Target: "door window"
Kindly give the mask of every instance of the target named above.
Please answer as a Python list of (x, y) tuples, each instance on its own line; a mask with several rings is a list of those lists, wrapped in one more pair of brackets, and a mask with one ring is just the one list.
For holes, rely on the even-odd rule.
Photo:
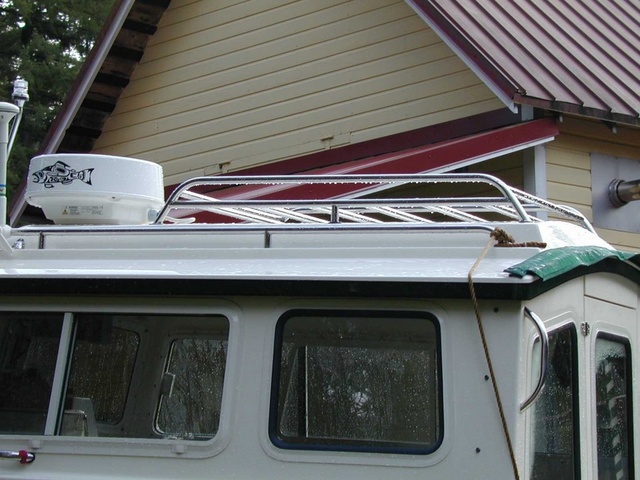
[(628, 341), (614, 337), (601, 335), (596, 339), (595, 353), (596, 411), (597, 435), (598, 480), (622, 480), (634, 478), (633, 473), (633, 464), (629, 453), (634, 451), (632, 447), (631, 406), (631, 362)]
[(553, 478), (557, 480), (571, 480), (579, 478), (579, 459), (578, 402), (576, 333), (572, 325), (549, 334), (549, 362), (545, 386), (543, 392), (534, 405), (533, 421), (534, 437), (534, 458), (531, 478), (535, 480)]

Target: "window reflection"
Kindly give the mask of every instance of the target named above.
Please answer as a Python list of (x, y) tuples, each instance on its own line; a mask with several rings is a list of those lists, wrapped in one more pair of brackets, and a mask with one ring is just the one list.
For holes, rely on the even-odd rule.
[(0, 322), (0, 433), (37, 434), (44, 434), (47, 411), (49, 404), (64, 314), (54, 314), (35, 312), (1, 312)]
[(139, 335), (135, 332), (114, 326), (115, 316), (82, 314), (76, 316), (77, 322), (76, 338), (74, 348), (67, 395), (68, 408), (79, 410), (82, 407), (78, 403), (91, 404), (96, 421), (111, 424), (117, 424), (122, 417), (130, 384), (139, 343)]
[(632, 451), (631, 441), (632, 437), (631, 431), (629, 407), (631, 403), (629, 383), (631, 378), (628, 344), (624, 341), (611, 338), (599, 337), (596, 341), (595, 353), (596, 357), (596, 403), (597, 427), (598, 480), (623, 480), (633, 478), (632, 471), (633, 465), (628, 453)]
[(219, 425), (227, 347), (227, 339), (205, 338), (185, 338), (176, 340), (172, 343), (171, 352), (165, 374), (165, 387), (160, 402), (156, 424), (157, 430), (163, 434), (183, 438), (209, 438), (215, 436)]
[[(550, 363), (543, 392), (534, 405), (534, 457), (532, 475), (532, 480), (553, 478), (557, 480), (569, 480), (579, 478), (578, 460), (577, 395), (575, 330), (573, 325), (549, 334), (549, 355)], [(537, 378), (537, 373), (533, 376)]]
[(348, 449), (375, 449), (424, 453), (435, 449), (442, 436), (440, 380), (437, 329), (433, 319), (397, 317), (383, 314), (343, 314), (332, 316), (318, 313), (294, 315), (279, 324), (282, 341), (276, 367), (279, 372), (276, 413), (272, 413), (272, 437), (282, 447)]

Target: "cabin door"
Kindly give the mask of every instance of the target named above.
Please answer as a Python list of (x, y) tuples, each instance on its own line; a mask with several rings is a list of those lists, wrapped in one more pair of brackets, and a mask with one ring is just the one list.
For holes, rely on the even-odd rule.
[(589, 469), (594, 473), (590, 478), (601, 480), (623, 480), (635, 478), (634, 451), (633, 433), (634, 429), (634, 411), (633, 404), (638, 400), (634, 394), (632, 384), (634, 366), (631, 360), (638, 355), (631, 350), (635, 345), (636, 334), (635, 309), (589, 297), (585, 297), (585, 322), (582, 326), (582, 335), (588, 360), (582, 364), (585, 366), (584, 385), (580, 390), (586, 394), (581, 395), (581, 411), (585, 412), (581, 417), (582, 438), (588, 440), (582, 442), (581, 455), (583, 468)]
[[(632, 395), (633, 362), (638, 354), (632, 351), (637, 333), (635, 308), (585, 296), (582, 316), (579, 309), (569, 309), (563, 314), (544, 320), (549, 337), (549, 359), (545, 386), (542, 394), (529, 410), (530, 439), (531, 445), (528, 473), (531, 480), (630, 480), (636, 478), (635, 473), (633, 431), (634, 402), (639, 395)], [(536, 338), (533, 358), (539, 358), (539, 342)], [(532, 378), (537, 379), (540, 371), (533, 365)]]

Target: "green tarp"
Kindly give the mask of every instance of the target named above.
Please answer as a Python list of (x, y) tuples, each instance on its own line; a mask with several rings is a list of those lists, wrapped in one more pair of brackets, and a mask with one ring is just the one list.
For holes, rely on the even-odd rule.
[(505, 271), (518, 277), (522, 277), (528, 274), (533, 274), (539, 277), (544, 281), (558, 276), (581, 266), (591, 266), (606, 259), (616, 259), (622, 262), (631, 262), (640, 268), (640, 254), (618, 251), (596, 246), (583, 246), (581, 247), (563, 247), (543, 251), (522, 262), (507, 269)]

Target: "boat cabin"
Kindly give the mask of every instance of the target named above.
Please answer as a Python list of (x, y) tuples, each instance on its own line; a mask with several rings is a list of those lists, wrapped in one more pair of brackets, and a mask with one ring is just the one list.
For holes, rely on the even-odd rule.
[(633, 432), (640, 428), (639, 362), (640, 256), (617, 251), (600, 239), (581, 214), (528, 195), (484, 174), (304, 177), (205, 177), (185, 182), (164, 202), (160, 166), (138, 160), (87, 155), (45, 155), (32, 161), (27, 196), (29, 202), (42, 208), (52, 224), (0, 228), (0, 478), (309, 479), (343, 478), (390, 479), (640, 479), (639, 448)]

